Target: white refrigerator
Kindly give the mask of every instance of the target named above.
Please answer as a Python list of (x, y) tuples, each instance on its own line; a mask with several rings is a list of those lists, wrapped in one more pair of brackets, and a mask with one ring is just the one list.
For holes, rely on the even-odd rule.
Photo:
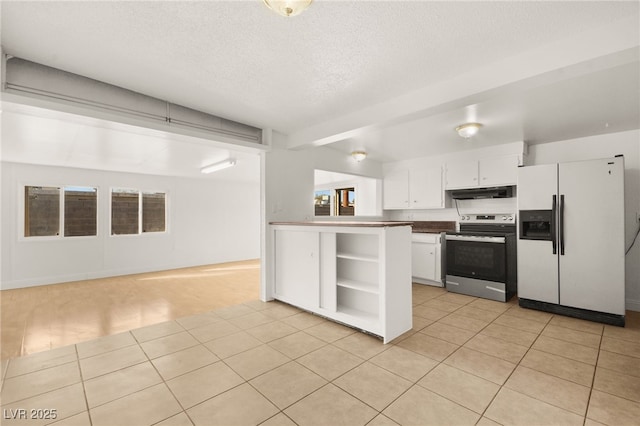
[(624, 189), (624, 157), (618, 156), (613, 158), (525, 167), (518, 168), (517, 200), (519, 215), (517, 254), (518, 278), (518, 295), (521, 306), (617, 325), (624, 325), (625, 305)]

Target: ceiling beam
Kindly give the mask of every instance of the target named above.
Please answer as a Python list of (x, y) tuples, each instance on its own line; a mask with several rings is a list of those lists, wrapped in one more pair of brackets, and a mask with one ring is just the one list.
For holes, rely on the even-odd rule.
[(320, 124), (306, 128), (288, 135), (287, 144), (288, 149), (301, 149), (329, 144), (358, 136), (366, 132), (390, 125), (398, 124), (486, 101), (496, 96), (523, 91), (537, 86), (549, 84), (573, 77), (637, 61), (640, 48), (640, 33), (636, 17), (631, 17), (600, 28), (564, 39), (505, 59), (492, 64), (441, 82)]

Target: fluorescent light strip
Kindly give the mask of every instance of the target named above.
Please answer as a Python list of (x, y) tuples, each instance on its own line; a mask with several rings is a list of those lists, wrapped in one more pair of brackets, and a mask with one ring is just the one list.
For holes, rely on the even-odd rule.
[(201, 168), (201, 172), (206, 174), (221, 170), (235, 165), (237, 160), (233, 159), (229, 159), (224, 161), (217, 163), (212, 164)]

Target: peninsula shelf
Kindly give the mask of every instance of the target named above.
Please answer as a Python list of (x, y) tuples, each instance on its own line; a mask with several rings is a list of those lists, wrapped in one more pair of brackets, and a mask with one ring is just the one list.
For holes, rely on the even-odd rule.
[(405, 222), (287, 222), (271, 224), (274, 259), (272, 271), (272, 297), (325, 317), (379, 336), (387, 343), (412, 328), (411, 273), (411, 225)]

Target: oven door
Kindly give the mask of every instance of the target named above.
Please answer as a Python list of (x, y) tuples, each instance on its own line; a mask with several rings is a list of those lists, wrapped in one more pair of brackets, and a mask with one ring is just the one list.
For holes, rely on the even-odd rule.
[(446, 235), (446, 274), (450, 275), (503, 283), (507, 282), (506, 271), (506, 237), (473, 236), (459, 235)]

